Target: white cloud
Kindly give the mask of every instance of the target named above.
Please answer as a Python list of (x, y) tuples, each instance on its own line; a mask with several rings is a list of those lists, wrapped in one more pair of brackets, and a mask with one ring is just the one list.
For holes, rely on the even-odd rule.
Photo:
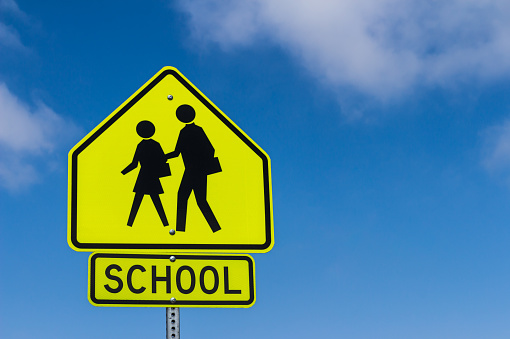
[[(41, 172), (54, 166), (56, 156), (58, 148), (76, 134), (78, 130), (72, 122), (67, 121), (42, 102), (36, 102), (33, 106), (22, 101), (8, 89), (7, 85), (0, 81), (0, 187), (6, 188), (12, 191), (18, 190), (40, 180)], [(16, 28), (6, 22), (29, 24), (28, 17), (18, 6), (14, 0), (0, 0), (0, 52), (5, 54), (8, 49), (16, 52), (28, 50), (21, 41), (19, 32)]]
[(17, 189), (28, 185), (38, 180), (39, 171), (36, 164), (41, 160), (47, 163), (47, 157), (53, 153), (59, 146), (63, 142), (77, 132), (77, 128), (71, 123), (64, 119), (43, 103), (37, 103), (33, 109), (11, 93), (4, 83), (0, 83), (0, 185), (9, 189)]
[(330, 86), (341, 88), (345, 86), (379, 99), (399, 97), (417, 86), (448, 86), (459, 81), (480, 81), (509, 76), (510, 69), (510, 2), (499, 0), (344, 0), (340, 1), (324, 0), (247, 0), (243, 1), (183, 0), (179, 2), (179, 9), (189, 14), (189, 23), (194, 36), (204, 42), (214, 42), (227, 49), (240, 45), (250, 45), (268, 39), (284, 47), (312, 73)]

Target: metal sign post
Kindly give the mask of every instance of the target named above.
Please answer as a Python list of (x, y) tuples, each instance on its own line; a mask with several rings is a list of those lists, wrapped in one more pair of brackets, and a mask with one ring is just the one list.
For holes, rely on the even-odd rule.
[(168, 307), (166, 309), (166, 330), (167, 328), (166, 335), (166, 339), (180, 339), (180, 308)]

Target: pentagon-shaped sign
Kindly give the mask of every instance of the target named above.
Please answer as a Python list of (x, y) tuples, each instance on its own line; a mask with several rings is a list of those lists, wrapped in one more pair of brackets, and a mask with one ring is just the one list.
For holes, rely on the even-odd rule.
[(175, 68), (165, 67), (159, 72), (75, 146), (69, 153), (68, 232), (68, 244), (76, 251), (116, 250), (132, 251), (136, 250), (214, 252), (267, 252), (273, 247), (273, 229), (270, 161), (269, 156)]

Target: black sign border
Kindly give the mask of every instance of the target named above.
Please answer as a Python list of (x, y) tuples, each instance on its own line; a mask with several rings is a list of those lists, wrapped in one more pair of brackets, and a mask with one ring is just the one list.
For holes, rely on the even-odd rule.
[(121, 254), (107, 253), (93, 253), (90, 258), (89, 291), (89, 298), (94, 304), (102, 306), (113, 305), (120, 305), (124, 306), (128, 305), (139, 306), (149, 305), (154, 306), (168, 307), (191, 306), (245, 306), (252, 305), (255, 299), (254, 263), (252, 258), (248, 256), (238, 255), (201, 255), (179, 254), (174, 255), (177, 260), (244, 260), (248, 262), (249, 268), (249, 274), (250, 296), (248, 300), (244, 301), (218, 301), (182, 300), (178, 300), (174, 303), (171, 303), (170, 300), (121, 300), (97, 299), (95, 295), (95, 281), (96, 277), (95, 272), (96, 259), (103, 258), (158, 259), (164, 259), (169, 260), (170, 254), (131, 254), (125, 253)]
[[(165, 69), (152, 81), (148, 84), (133, 98), (120, 109), (114, 116), (109, 119), (96, 131), (82, 143), (79, 147), (75, 149), (71, 156), (72, 165), (71, 178), (70, 235), (70, 239), (72, 243), (77, 249), (88, 250), (108, 250), (112, 249), (129, 250), (201, 250), (205, 251), (210, 250), (234, 250), (245, 253), (251, 250), (260, 251), (264, 251), (272, 246), (272, 234), (271, 230), (272, 222), (271, 199), (271, 191), (269, 173), (269, 158), (250, 140), (220, 112), (198, 91), (174, 69)], [(265, 230), (266, 236), (264, 244), (137, 244), (115, 243), (82, 243), (77, 240), (77, 189), (78, 173), (77, 169), (78, 161), (78, 155), (154, 87), (164, 78), (169, 75), (172, 75), (234, 133), (253, 151), (263, 160), (264, 199), (265, 209)]]

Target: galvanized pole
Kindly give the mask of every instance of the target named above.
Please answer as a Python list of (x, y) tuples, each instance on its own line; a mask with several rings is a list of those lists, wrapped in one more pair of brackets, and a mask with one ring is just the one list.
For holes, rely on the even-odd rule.
[(166, 309), (166, 333), (167, 331), (166, 339), (180, 339), (180, 308), (168, 307)]

